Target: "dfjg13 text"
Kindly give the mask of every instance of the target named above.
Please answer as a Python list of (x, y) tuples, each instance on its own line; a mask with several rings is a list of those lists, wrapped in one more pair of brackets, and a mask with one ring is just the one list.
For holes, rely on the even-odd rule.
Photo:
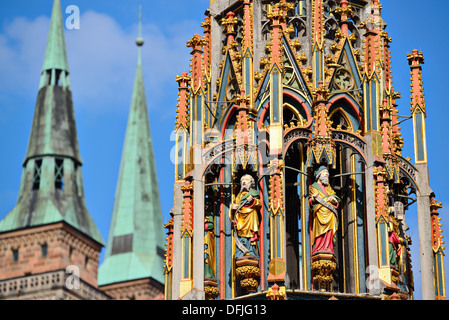
[(267, 314), (266, 305), (227, 305), (226, 312), (229, 315), (237, 315), (241, 316), (250, 315), (263, 315)]
[(201, 306), (201, 307), (190, 305), (183, 307), (182, 314), (185, 315), (193, 315), (197, 316), (199, 315), (208, 316), (212, 318), (216, 315), (222, 314), (233, 315), (242, 317), (248, 315), (267, 315), (267, 310), (266, 305), (242, 305), (238, 304), (234, 305), (226, 305), (226, 308), (220, 308), (216, 306)]

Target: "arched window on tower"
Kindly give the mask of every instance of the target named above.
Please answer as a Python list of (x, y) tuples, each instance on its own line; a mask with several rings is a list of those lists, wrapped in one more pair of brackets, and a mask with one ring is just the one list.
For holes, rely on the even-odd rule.
[(64, 169), (63, 164), (64, 166), (64, 160), (60, 158), (57, 158), (55, 161), (55, 189), (64, 190)]
[(48, 253), (48, 245), (45, 243), (41, 245), (41, 257), (47, 257)]
[(19, 250), (17, 249), (13, 249), (12, 252), (12, 258), (13, 262), (18, 262), (19, 258)]
[(39, 190), (40, 186), (41, 177), (42, 165), (42, 159), (36, 159), (34, 163), (34, 171), (32, 185), (32, 189), (35, 190)]

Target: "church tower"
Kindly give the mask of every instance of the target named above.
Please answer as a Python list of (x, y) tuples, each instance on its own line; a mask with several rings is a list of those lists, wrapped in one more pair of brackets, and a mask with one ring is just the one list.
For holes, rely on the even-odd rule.
[(412, 84), (412, 114), (415, 136), (416, 164), (402, 154), (404, 139), (400, 131), (399, 100), (402, 96), (393, 87), (390, 53), (391, 40), (382, 17), (382, 5), (379, 0), (212, 0), (206, 12), (203, 35), (195, 35), (186, 43), (191, 50), (191, 69), (176, 78), (179, 88), (175, 129), (176, 139), (175, 152), (174, 203), (167, 229), (165, 272), (166, 280), (166, 299), (363, 299), (413, 299), (414, 284), (406, 212), (416, 202), (419, 230), (420, 265), (424, 300), (445, 299), (444, 255), (438, 211), (441, 206), (430, 187), (425, 130), (426, 111), (421, 76), (422, 54), (415, 50), (409, 56)]
[(100, 251), (104, 245), (103, 240), (85, 204), (81, 169), (82, 161), (79, 150), (70, 81), (70, 74), (66, 50), (60, 0), (54, 0), (48, 40), (28, 147), (23, 165), (23, 172), (16, 206), (0, 223), (0, 299), (104, 299), (109, 298), (97, 288), (97, 272)]
[(135, 79), (118, 180), (105, 260), (99, 270), (98, 280), (100, 288), (114, 299), (126, 300), (133, 299), (139, 300), (158, 299), (163, 298), (164, 282), (163, 268), (164, 252), (164, 239), (161, 208), (151, 132), (148, 115), (142, 67), (142, 55), (141, 51), (144, 41), (141, 35), (141, 21), (139, 22), (140, 33), (136, 43), (138, 47), (138, 59)]

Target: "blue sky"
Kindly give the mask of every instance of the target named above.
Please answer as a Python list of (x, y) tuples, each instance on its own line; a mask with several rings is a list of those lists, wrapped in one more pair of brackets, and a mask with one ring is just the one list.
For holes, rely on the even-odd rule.
[[(190, 50), (184, 44), (196, 33), (202, 34), (201, 23), (210, 0), (139, 1), (135, 0), (61, 0), (63, 10), (72, 3), (79, 7), (81, 15), (80, 30), (65, 30), (80, 151), (84, 163), (83, 174), (87, 206), (105, 240), (107, 239), (127, 120), (137, 59), (136, 39), (138, 6), (143, 4), (143, 36), (146, 42), (143, 48), (143, 67), (164, 219), (166, 221), (173, 202), (173, 184), (174, 168), (170, 160), (170, 151), (173, 146), (170, 136), (174, 127), (177, 93), (176, 76), (189, 69)], [(0, 220), (16, 205), (22, 170), (34, 109), (47, 39), (52, 0), (0, 0), (0, 151)], [(446, 185), (449, 175), (446, 167), (449, 145), (447, 134), (448, 111), (445, 96), (449, 87), (447, 77), (449, 67), (444, 57), (449, 50), (448, 43), (439, 37), (443, 31), (447, 2), (442, 0), (427, 2), (416, 0), (383, 1), (383, 17), (388, 25), (387, 30), (392, 38), (391, 51), (394, 89), (402, 93), (399, 103), (399, 115), (410, 115), (409, 91), (410, 87), (409, 65), (405, 55), (416, 48), (424, 54), (423, 78), (428, 115), (427, 120), (427, 132), (430, 184), (444, 207), (439, 211), (444, 223), (443, 230), (449, 227), (449, 191)], [(421, 297), (419, 249), (416, 215), (416, 204), (405, 214), (413, 242), (412, 254), (417, 300)], [(412, 128), (411, 120), (401, 124), (405, 145), (402, 155), (414, 158)], [(64, 13), (64, 21), (69, 15)]]

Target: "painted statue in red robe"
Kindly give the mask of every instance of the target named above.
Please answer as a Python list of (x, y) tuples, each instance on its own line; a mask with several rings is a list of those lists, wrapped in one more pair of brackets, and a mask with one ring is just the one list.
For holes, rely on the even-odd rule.
[(333, 246), (338, 226), (337, 210), (339, 206), (340, 199), (336, 195), (329, 183), (329, 173), (326, 167), (322, 166), (315, 172), (316, 182), (311, 185), (309, 190), (310, 198), (309, 203), (312, 208), (312, 243), (313, 247), (312, 251), (312, 255), (319, 252), (329, 253), (334, 254)]

